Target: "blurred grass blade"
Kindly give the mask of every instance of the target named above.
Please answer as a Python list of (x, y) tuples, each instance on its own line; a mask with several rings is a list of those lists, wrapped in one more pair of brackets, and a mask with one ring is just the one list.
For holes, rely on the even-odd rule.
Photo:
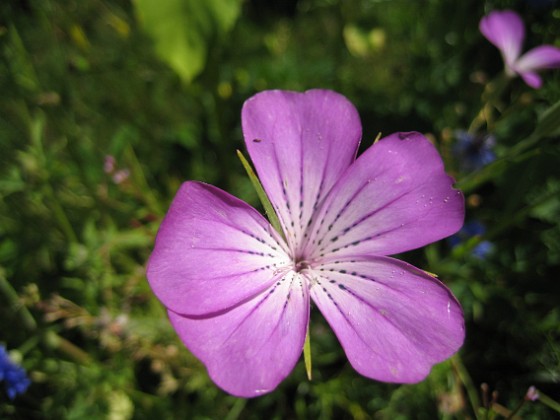
[(551, 398), (545, 394), (541, 393), (543, 392), (539, 390), (537, 390), (537, 392), (539, 396), (538, 401), (542, 402), (545, 405), (556, 411), (556, 412), (560, 413), (560, 403), (559, 403)]

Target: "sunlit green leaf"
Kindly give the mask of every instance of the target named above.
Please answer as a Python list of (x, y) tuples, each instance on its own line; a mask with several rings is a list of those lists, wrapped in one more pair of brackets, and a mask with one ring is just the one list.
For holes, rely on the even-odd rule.
[(145, 31), (151, 36), (154, 41), (156, 50), (161, 59), (167, 62), (180, 76), (184, 81), (189, 82), (204, 69), (209, 46), (214, 38), (222, 36), (230, 30), (239, 16), (241, 0), (135, 0), (135, 5), (138, 18)]

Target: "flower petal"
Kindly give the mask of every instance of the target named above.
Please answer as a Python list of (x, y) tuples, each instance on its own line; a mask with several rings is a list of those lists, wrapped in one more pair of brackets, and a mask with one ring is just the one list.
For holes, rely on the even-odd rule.
[(315, 216), (305, 253), (310, 262), (349, 255), (389, 255), (414, 249), (448, 236), (458, 231), (462, 227), (464, 216), (464, 201), (461, 192), (452, 188), (452, 179), (445, 174), (442, 160), (435, 148), (425, 137), (418, 133), (396, 133), (378, 141), (361, 155), (332, 189)]
[(268, 91), (257, 94), (245, 102), (242, 112), (243, 131), (247, 147), (260, 179), (279, 217), (292, 250), (299, 244), (313, 212), (340, 176), (354, 160), (361, 135), (361, 125), (357, 111), (351, 103), (341, 95), (327, 90), (311, 90), (304, 93), (281, 91)]
[(452, 294), (441, 282), (409, 264), (387, 257), (366, 257), (354, 260), (341, 260), (314, 267), (315, 283), (310, 292), (312, 298), (335, 332), (353, 367), (364, 376), (383, 381), (405, 383), (417, 382), (425, 378), (433, 365), (448, 358), (460, 348), (464, 339), (464, 321), (461, 307)]
[(240, 397), (252, 397), (271, 392), (291, 371), (301, 356), (309, 319), (309, 303), (308, 286), (302, 276), (290, 271), (269, 289), (261, 294), (227, 312), (208, 318), (188, 318), (169, 311), (169, 317), (176, 331), (189, 350), (205, 364), (213, 381), (227, 392)]
[(526, 84), (531, 87), (535, 89), (540, 89), (542, 86), (543, 82), (541, 77), (535, 72), (525, 72), (520, 74), (520, 75)]
[(560, 68), (560, 48), (550, 45), (541, 45), (541, 46), (531, 49), (518, 59), (515, 65), (516, 72), (523, 73), (545, 69)]
[(525, 30), (523, 22), (520, 16), (515, 12), (511, 10), (505, 10), (503, 11), (494, 11), (483, 17), (480, 23), (479, 28), (483, 35), (494, 45), (499, 49), (503, 56), (507, 68), (511, 68), (513, 64), (520, 55), (525, 35)]
[(160, 227), (153, 252), (148, 263), (147, 276), (154, 293), (167, 308), (182, 315), (203, 315), (224, 310), (255, 296), (271, 286), (278, 276), (274, 271), (290, 262), (283, 241), (266, 220), (255, 210), (244, 202), (213, 186), (196, 182), (187, 182), (181, 187)]

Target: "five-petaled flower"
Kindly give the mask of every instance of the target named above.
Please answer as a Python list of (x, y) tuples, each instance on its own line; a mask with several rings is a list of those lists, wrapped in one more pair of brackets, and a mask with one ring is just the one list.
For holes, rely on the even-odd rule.
[(505, 10), (503, 11), (494, 11), (482, 18), (479, 27), (483, 35), (494, 45), (500, 50), (504, 60), (506, 74), (511, 77), (518, 75), (531, 87), (537, 89), (542, 86), (542, 80), (536, 71), (560, 67), (560, 49), (551, 45), (542, 45), (534, 48), (522, 55), (521, 51), (525, 35), (525, 30), (523, 22), (520, 16), (515, 12), (511, 10)]
[(254, 208), (222, 190), (200, 182), (185, 182), (178, 192), (160, 228), (147, 270), (150, 286), (167, 309), (171, 323), (184, 343), (206, 366), (214, 382), (232, 395), (250, 397), (270, 392), (290, 373), (302, 353), (313, 300), (333, 329), (354, 369), (365, 376), (386, 382), (411, 383), (424, 379), (433, 365), (448, 358), (459, 349), (464, 339), (464, 322), (461, 307), (448, 288), (430, 274), (388, 256), (417, 248), (455, 233), (462, 226), (464, 215), (464, 196), (452, 187), (452, 179), (445, 174), (442, 160), (433, 145), (419, 133), (397, 133), (380, 140), (356, 159), (362, 129), (356, 109), (341, 95), (324, 89), (304, 92), (265, 91), (245, 102), (242, 112), (242, 126), (246, 145), (261, 181), (281, 223), (284, 238)]

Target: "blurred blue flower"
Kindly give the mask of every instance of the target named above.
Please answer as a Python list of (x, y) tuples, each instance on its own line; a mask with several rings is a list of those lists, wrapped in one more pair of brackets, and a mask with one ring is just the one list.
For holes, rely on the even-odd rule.
[(493, 151), (496, 142), (494, 136), (490, 134), (471, 134), (462, 130), (456, 130), (455, 135), (456, 141), (453, 150), (454, 155), (459, 164), (460, 169), (465, 172), (470, 172), (481, 168), (494, 161), (496, 157)]
[[(459, 232), (449, 238), (448, 241), (452, 248), (454, 248), (460, 244), (474, 237), (484, 235), (486, 229), (483, 224), (477, 221), (468, 221)], [(489, 241), (484, 240), (477, 244), (472, 251), (473, 256), (479, 259), (484, 259), (492, 252), (494, 245)]]
[(4, 380), (7, 393), (10, 399), (14, 399), (16, 395), (24, 393), (31, 383), (24, 369), (11, 361), (5, 347), (0, 345), (0, 382)]

